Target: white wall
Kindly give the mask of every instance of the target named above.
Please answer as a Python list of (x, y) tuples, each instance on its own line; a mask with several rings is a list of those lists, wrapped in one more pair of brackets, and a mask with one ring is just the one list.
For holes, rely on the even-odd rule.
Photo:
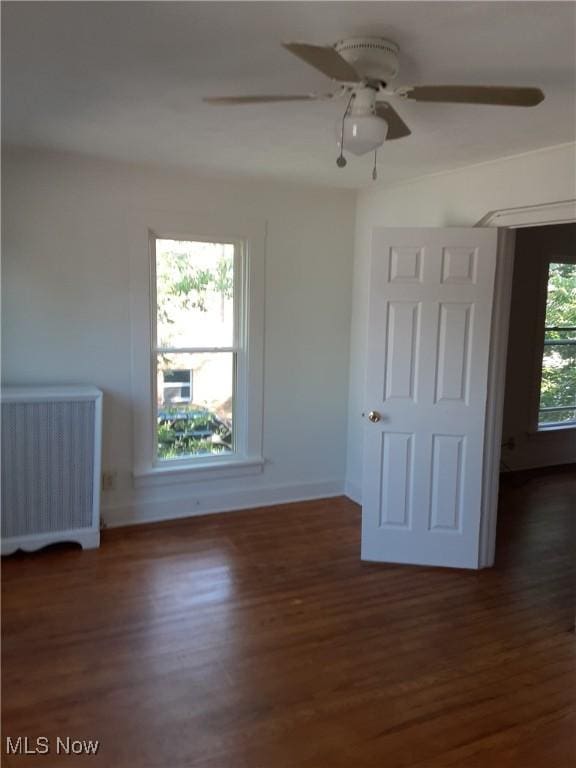
[(363, 409), (368, 290), (369, 244), (373, 226), (434, 227), (473, 226), (490, 210), (564, 200), (576, 197), (575, 144), (557, 147), (465, 168), (456, 171), (425, 177), (395, 186), (364, 190), (359, 193), (356, 216), (355, 257), (351, 341), (351, 367), (349, 401), (348, 446), (346, 487), (348, 494), (357, 500), (361, 499), (363, 421), (360, 415)]
[[(105, 391), (103, 468), (118, 472), (117, 489), (103, 495), (103, 515), (109, 523), (187, 514), (342, 493), (345, 473), (345, 441), (355, 196), (353, 192), (251, 181), (204, 179), (184, 174), (124, 165), (66, 154), (10, 149), (3, 159), (3, 378), (6, 383), (93, 383)], [(224, 223), (228, 212), (267, 221), (264, 429), (264, 455), (268, 461), (262, 475), (134, 491), (132, 487), (132, 416), (131, 411), (128, 212), (135, 210), (191, 211), (208, 207), (220, 212)]]
[(535, 431), (535, 420), (540, 382), (541, 354), (544, 322), (547, 278), (549, 259), (576, 263), (576, 223), (555, 226), (537, 227), (517, 230), (513, 284), (512, 290), (502, 439), (504, 444), (514, 442), (502, 451), (504, 467), (512, 470), (532, 468), (576, 462), (576, 430), (570, 429)]
[[(367, 304), (369, 241), (372, 226), (472, 226), (489, 210), (575, 198), (574, 147), (563, 146), (424, 178), (391, 187), (368, 188), (358, 194), (354, 226), (355, 197), (353, 192), (245, 180), (203, 179), (182, 173), (147, 169), (64, 154), (13, 149), (5, 153), (3, 169), (3, 379), (8, 383), (95, 383), (105, 390), (104, 468), (118, 471), (118, 489), (103, 496), (104, 516), (109, 522), (188, 514), (341, 492), (345, 473), (349, 348), (350, 370), (346, 487), (349, 494), (359, 500), (362, 477), (362, 420)], [(191, 210), (207, 207), (267, 219), (264, 453), (269, 462), (260, 476), (134, 491), (132, 487), (132, 416), (131, 412), (128, 212), (136, 209)], [(350, 315), (353, 250), (354, 263), (351, 335)]]

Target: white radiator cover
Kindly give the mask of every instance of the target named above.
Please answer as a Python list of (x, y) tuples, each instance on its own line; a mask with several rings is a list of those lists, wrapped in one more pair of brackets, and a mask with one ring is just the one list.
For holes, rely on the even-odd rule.
[(2, 554), (9, 554), (19, 549), (31, 551), (56, 542), (77, 542), (84, 548), (99, 547), (102, 398), (102, 392), (94, 387), (67, 387), (7, 387), (2, 390), (1, 456)]

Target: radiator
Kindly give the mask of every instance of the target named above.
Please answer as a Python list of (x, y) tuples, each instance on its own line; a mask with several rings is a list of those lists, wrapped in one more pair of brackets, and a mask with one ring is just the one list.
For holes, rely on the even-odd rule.
[(1, 553), (9, 554), (19, 549), (31, 551), (56, 542), (77, 542), (84, 548), (99, 547), (99, 526), (102, 402), (102, 393), (94, 387), (5, 387), (1, 394)]

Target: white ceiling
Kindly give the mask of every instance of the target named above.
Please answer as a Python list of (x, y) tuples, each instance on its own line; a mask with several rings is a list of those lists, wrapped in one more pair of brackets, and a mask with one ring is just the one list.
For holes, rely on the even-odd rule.
[(476, 106), (420, 104), (395, 100), (395, 105), (413, 131), (412, 137), (387, 143), (379, 154), (379, 179), (390, 182), (575, 140), (576, 6), (573, 2), (403, 2), (3, 2), (3, 139), (9, 143), (46, 146), (131, 161), (189, 168), (212, 174), (244, 174), (353, 187), (370, 185), (371, 157), (351, 158), (345, 170), (336, 168), (335, 124), (343, 109), (343, 103), (294, 103), (220, 108), (202, 103), (201, 96), (326, 90), (329, 81), (280, 47), (280, 41), (305, 41), (324, 45), (356, 34), (383, 35), (400, 44), (402, 69), (396, 85), (466, 83), (540, 86), (546, 93), (544, 104), (532, 109)]

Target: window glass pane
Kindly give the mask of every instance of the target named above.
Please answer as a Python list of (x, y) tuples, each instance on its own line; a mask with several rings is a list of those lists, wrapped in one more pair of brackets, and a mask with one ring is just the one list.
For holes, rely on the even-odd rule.
[(157, 239), (156, 246), (157, 343), (159, 347), (228, 347), (233, 345), (234, 311), (233, 307), (234, 263), (234, 246), (229, 244)]
[(539, 424), (545, 426), (570, 423), (576, 420), (576, 264), (551, 263), (549, 269), (546, 311), (546, 322), (540, 397)]
[(561, 406), (576, 407), (576, 345), (569, 345), (554, 344), (545, 346), (543, 361), (540, 408)]
[(576, 264), (560, 263), (550, 263), (549, 268), (549, 273), (547, 294), (546, 317), (545, 324), (547, 328), (562, 326), (576, 327)]
[[(157, 438), (159, 459), (170, 459), (227, 453), (233, 450), (233, 405), (234, 353), (157, 354)], [(189, 373), (187, 382), (177, 380), (183, 378), (183, 371)]]

